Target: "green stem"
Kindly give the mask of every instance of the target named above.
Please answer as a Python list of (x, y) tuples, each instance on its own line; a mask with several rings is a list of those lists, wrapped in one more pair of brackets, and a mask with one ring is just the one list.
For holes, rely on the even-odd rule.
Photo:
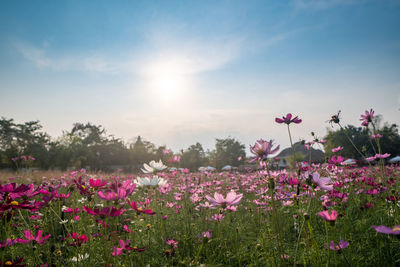
[[(352, 145), (356, 150), (362, 157), (366, 162), (366, 157), (357, 147), (352, 140), (348, 135), (345, 130), (341, 125), (339, 122), (338, 124), (345, 135)], [(369, 165), (370, 167), (371, 165), (371, 163), (367, 161)]]
[(327, 266), (329, 266), (330, 262), (330, 247), (329, 234), (327, 222), (325, 220), (325, 225), (326, 237), (328, 248), (328, 259)]

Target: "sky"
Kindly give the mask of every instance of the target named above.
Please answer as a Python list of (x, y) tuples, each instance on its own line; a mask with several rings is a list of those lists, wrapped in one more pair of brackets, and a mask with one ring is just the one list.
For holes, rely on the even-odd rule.
[(157, 145), (166, 145), (176, 152), (198, 142), (206, 149), (213, 149), (216, 138), (234, 137), (248, 147), (259, 139), (272, 139), (283, 148), (289, 145), (286, 126), (275, 123), (274, 119), (292, 112), (304, 121), (300, 124), (291, 126), (294, 142), (300, 139), (311, 140), (310, 131), (323, 138), (330, 126), (326, 121), (340, 109), (343, 124), (360, 125), (360, 114), (371, 107), (388, 122), (400, 124), (400, 0), (374, 0), (210, 1), (174, 1), (30, 0), (2, 0), (0, 4), (0, 116), (13, 119), (19, 123), (39, 119), (44, 131), (55, 138), (72, 129), (73, 123), (80, 122), (101, 125), (111, 134), (128, 142), (134, 141), (138, 135)]

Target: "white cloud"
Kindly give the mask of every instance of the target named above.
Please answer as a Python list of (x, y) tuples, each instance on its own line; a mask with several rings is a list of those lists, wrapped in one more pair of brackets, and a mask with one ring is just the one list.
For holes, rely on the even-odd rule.
[(133, 73), (145, 76), (151, 75), (159, 69), (169, 65), (181, 70), (179, 74), (186, 75), (191, 75), (203, 72), (220, 69), (244, 55), (255, 50), (263, 50), (288, 38), (292, 35), (305, 29), (301, 29), (273, 35), (269, 38), (260, 40), (243, 36), (231, 35), (212, 37), (205, 39), (197, 37), (175, 36), (167, 36), (153, 32), (150, 36), (146, 36), (147, 39), (133, 49), (125, 49), (125, 51), (84, 51), (77, 54), (72, 54), (67, 52), (57, 51), (51, 47), (51, 43), (47, 42), (43, 45), (39, 47), (25, 42), (16, 43), (15, 46), (24, 58), (35, 64), (38, 68), (45, 69), (50, 69), (56, 71), (76, 71), (110, 73)]
[(108, 62), (101, 56), (95, 54), (91, 54), (87, 56), (74, 55), (72, 56), (53, 56), (49, 55), (47, 50), (49, 45), (47, 44), (43, 46), (46, 48), (39, 48), (29, 44), (25, 43), (16, 43), (15, 46), (25, 59), (30, 61), (35, 64), (38, 68), (43, 69), (49, 69), (57, 71), (77, 71), (100, 72), (110, 72), (114, 71), (113, 64)]

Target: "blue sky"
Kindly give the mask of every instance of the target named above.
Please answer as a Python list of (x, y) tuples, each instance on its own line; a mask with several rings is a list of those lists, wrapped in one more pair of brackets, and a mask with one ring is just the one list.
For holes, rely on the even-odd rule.
[(285, 127), (274, 123), (274, 118), (290, 112), (303, 118), (303, 124), (293, 126), (294, 139), (304, 138), (309, 141), (312, 130), (322, 137), (329, 126), (326, 122), (337, 110), (342, 110), (343, 122), (358, 125), (360, 116), (366, 109), (373, 108), (389, 122), (400, 124), (400, 0), (346, 0), (239, 1), (19, 1), (0, 1), (0, 115), (21, 122), (39, 119), (46, 132), (55, 137), (60, 136), (63, 130), (70, 130), (74, 122), (90, 122), (103, 125), (109, 133), (128, 141), (140, 135), (158, 145), (167, 145), (176, 151), (199, 141), (206, 148), (213, 148), (215, 138), (235, 137), (247, 146), (259, 138), (274, 139), (283, 146), (289, 145)]

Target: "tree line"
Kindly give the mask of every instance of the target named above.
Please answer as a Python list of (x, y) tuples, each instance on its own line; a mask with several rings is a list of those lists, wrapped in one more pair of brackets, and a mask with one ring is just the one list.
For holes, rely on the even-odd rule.
[[(17, 123), (13, 120), (2, 117), (0, 121), (0, 168), (16, 169), (22, 167), (34, 167), (42, 169), (60, 169), (58, 170), (88, 168), (92, 171), (113, 171), (117, 168), (122, 168), (126, 171), (139, 171), (142, 164), (154, 160), (161, 160), (169, 165), (178, 168), (187, 168), (194, 172), (201, 166), (213, 166), (219, 170), (226, 165), (236, 167), (246, 163), (245, 145), (233, 138), (216, 139), (215, 148), (211, 150), (205, 150), (199, 142), (192, 145), (174, 154), (165, 145), (158, 146), (138, 136), (135, 142), (127, 143), (121, 139), (107, 134), (105, 129), (100, 125), (96, 125), (89, 123), (75, 123), (70, 131), (64, 131), (61, 137), (54, 139), (48, 134), (42, 131), (42, 126), (39, 121), (31, 121), (23, 123)], [(367, 128), (348, 125), (341, 129), (329, 129), (324, 139), (328, 142), (324, 143), (325, 156), (329, 157), (333, 155), (332, 149), (339, 146), (344, 148), (339, 154), (349, 158), (362, 159), (352, 145), (348, 138), (366, 155), (376, 155), (376, 149), (371, 139), (371, 133)], [(381, 136), (380, 142), (383, 152), (393, 156), (400, 155), (400, 137), (397, 124), (381, 123), (382, 117), (377, 117), (376, 125)]]
[(113, 171), (118, 168), (122, 168), (126, 171), (139, 171), (142, 164), (154, 160), (171, 161), (168, 165), (180, 168), (187, 168), (193, 171), (202, 166), (210, 165), (220, 169), (226, 165), (236, 166), (240, 164), (239, 157), (246, 159), (245, 146), (234, 138), (216, 139), (215, 149), (205, 151), (200, 143), (194, 144), (174, 155), (165, 145), (158, 146), (138, 136), (136, 141), (132, 143), (126, 143), (121, 139), (107, 134), (105, 129), (100, 125), (96, 125), (89, 123), (75, 123), (70, 131), (64, 131), (61, 137), (54, 139), (48, 134), (42, 131), (42, 126), (39, 121), (31, 121), (23, 123), (17, 123), (12, 119), (1, 117), (0, 122), (0, 168), (7, 168), (14, 169), (22, 167), (36, 167), (42, 169), (56, 169), (65, 170), (71, 168), (75, 169), (88, 168), (92, 171)]

